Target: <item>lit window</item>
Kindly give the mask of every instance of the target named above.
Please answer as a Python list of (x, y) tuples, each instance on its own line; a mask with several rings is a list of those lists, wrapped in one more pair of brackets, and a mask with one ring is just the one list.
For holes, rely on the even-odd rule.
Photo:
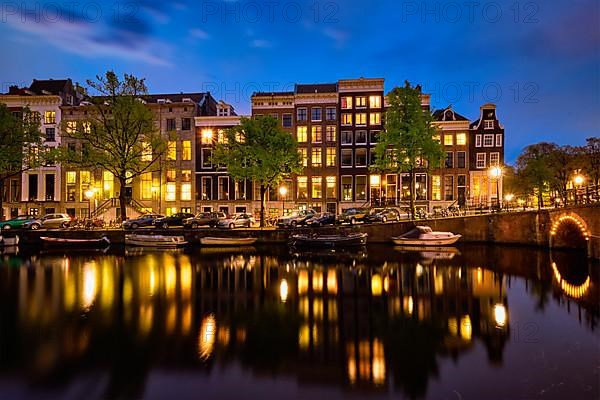
[(345, 201), (352, 201), (353, 196), (352, 195), (353, 190), (352, 186), (353, 180), (352, 176), (342, 176), (342, 200)]
[(325, 128), (326, 135), (325, 140), (327, 140), (329, 142), (335, 142), (337, 139), (335, 133), (336, 135), (336, 127), (332, 125), (330, 125)]
[(489, 134), (485, 134), (484, 136), (483, 134), (483, 146), (486, 147), (493, 147), (494, 145), (494, 135)]
[(302, 160), (302, 165), (305, 167), (309, 166), (308, 165), (307, 149), (305, 148), (299, 148), (299, 152), (301, 156)]
[(352, 114), (347, 113), (343, 113), (345, 114), (342, 114), (342, 125), (349, 126), (347, 125), (352, 125), (353, 121)]
[(374, 109), (381, 108), (381, 96), (369, 96), (369, 104), (370, 108)]
[(356, 200), (366, 200), (367, 176), (366, 178), (366, 175), (356, 176), (355, 179), (356, 196)]
[(308, 195), (308, 180), (306, 176), (298, 176), (297, 179), (297, 191), (298, 189), (297, 198), (300, 199), (307, 199)]
[(370, 116), (370, 125), (381, 125), (381, 113), (371, 113)]
[(306, 143), (307, 141), (307, 127), (305, 126), (301, 126), (297, 127), (297, 141), (300, 143)]
[(147, 200), (152, 198), (152, 172), (149, 172), (141, 174), (140, 178), (141, 184), (141, 197), (143, 200)]
[(350, 96), (346, 96), (341, 98), (341, 108), (344, 109), (351, 109), (353, 108), (353, 104), (352, 97)]
[(168, 201), (175, 201), (176, 199), (176, 170), (167, 170), (166, 175), (166, 191), (165, 200)]
[(432, 200), (441, 200), (441, 177), (438, 175), (433, 175), (432, 178)]
[(459, 133), (457, 134), (456, 135), (456, 144), (459, 145), (466, 145), (466, 134), (464, 133)]
[(213, 140), (213, 130), (211, 129), (202, 129), (201, 134), (201, 143), (204, 144), (212, 144)]
[(502, 134), (496, 134), (496, 147), (500, 147), (504, 144), (502, 144), (503, 140)]
[(323, 198), (322, 197), (322, 177), (314, 176), (311, 181), (312, 185), (312, 198), (317, 199)]
[(84, 133), (89, 134), (91, 133), (91, 122), (87, 121), (86, 121), (82, 123), (82, 125)]
[(365, 126), (367, 123), (367, 114), (365, 113), (357, 113), (356, 115), (356, 119), (355, 124), (358, 126)]
[(322, 149), (320, 148), (313, 148), (312, 151), (311, 163), (313, 167), (321, 167), (322, 165)]
[(74, 171), (67, 171), (66, 174), (66, 183), (69, 184), (75, 184), (76, 182), (76, 172)]
[(327, 176), (326, 179), (326, 198), (330, 199), (331, 198), (336, 198), (336, 177), (334, 176)]
[(481, 169), (485, 168), (486, 166), (486, 153), (477, 153), (476, 156), (476, 168)]
[(453, 144), (453, 135), (451, 134), (444, 134), (444, 145), (447, 146), (452, 146)]
[(484, 121), (484, 129), (494, 129), (494, 121), (492, 120), (488, 120)]
[(217, 132), (217, 142), (220, 144), (226, 144), (227, 142), (227, 135), (225, 131), (221, 129), (220, 128)]
[(67, 124), (66, 129), (66, 133), (68, 134), (72, 134), (76, 132), (77, 130), (77, 122), (75, 121), (68, 121)]
[(327, 167), (331, 167), (336, 166), (336, 150), (338, 150), (334, 147), (328, 147), (326, 150), (326, 165)]
[(182, 160), (186, 161), (190, 161), (192, 157), (191, 145), (191, 141), (189, 140), (185, 140), (183, 141), (182, 142)]
[(56, 112), (54, 111), (45, 111), (44, 118), (45, 125), (46, 124), (55, 124), (56, 122)]
[(176, 142), (174, 141), (169, 141), (168, 144), (167, 159), (170, 160), (176, 160)]
[(152, 148), (150, 144), (148, 143), (143, 143), (142, 146), (142, 155), (141, 157), (142, 161), (151, 161), (153, 156)]
[(365, 96), (357, 96), (356, 99), (356, 108), (366, 108), (366, 103), (367, 101)]
[(320, 126), (313, 126), (312, 129), (312, 143), (321, 143), (322, 141), (322, 127)]

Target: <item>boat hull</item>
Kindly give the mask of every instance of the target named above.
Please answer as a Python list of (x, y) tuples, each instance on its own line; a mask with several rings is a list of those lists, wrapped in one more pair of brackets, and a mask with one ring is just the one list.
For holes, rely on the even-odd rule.
[(292, 236), (290, 243), (292, 246), (299, 247), (324, 248), (364, 246), (367, 242), (367, 234), (362, 233), (348, 236), (326, 236), (324, 235), (318, 236), (298, 235)]
[(110, 245), (110, 241), (108, 238), (104, 237), (97, 239), (74, 239), (66, 238), (44, 237), (40, 237), (40, 239), (45, 246), (62, 247), (80, 247), (91, 248), (106, 247)]
[(438, 238), (425, 239), (415, 238), (411, 238), (393, 237), (392, 240), (396, 245), (403, 246), (446, 246), (451, 245), (455, 243), (460, 239), (461, 235), (458, 234), (450, 237)]
[(125, 235), (125, 244), (128, 246), (147, 247), (152, 248), (175, 248), (186, 245), (188, 243), (183, 236), (166, 236), (144, 235)]
[(204, 237), (200, 239), (200, 243), (205, 246), (248, 246), (254, 244), (257, 240), (257, 238), (235, 238), (213, 237)]

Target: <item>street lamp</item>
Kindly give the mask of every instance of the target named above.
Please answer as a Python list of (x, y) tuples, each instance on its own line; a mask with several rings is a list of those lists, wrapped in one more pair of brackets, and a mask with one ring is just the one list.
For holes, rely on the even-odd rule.
[(514, 198), (514, 194), (510, 193), (509, 193), (505, 195), (504, 199), (507, 204), (506, 208), (509, 209), (512, 202)]
[(501, 167), (497, 166), (490, 168), (490, 176), (496, 180), (496, 186), (497, 202), (497, 206), (499, 210), (500, 208), (500, 196), (499, 185), (499, 181), (502, 175), (502, 171)]
[(279, 194), (281, 195), (282, 199), (282, 216), (285, 215), (285, 197), (287, 194), (288, 189), (287, 188), (286, 186), (281, 186), (279, 189)]
[(95, 191), (94, 189), (90, 187), (84, 193), (85, 196), (88, 201), (88, 219), (91, 219), (91, 199), (94, 197)]
[(581, 188), (582, 185), (584, 181), (584, 177), (581, 175), (579, 174), (574, 177), (573, 181), (575, 185), (575, 204), (577, 204), (578, 198), (578, 189)]

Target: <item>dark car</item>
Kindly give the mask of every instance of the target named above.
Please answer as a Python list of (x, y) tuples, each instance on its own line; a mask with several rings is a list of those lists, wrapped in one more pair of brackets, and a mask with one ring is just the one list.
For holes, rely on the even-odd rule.
[(317, 226), (332, 225), (336, 223), (336, 218), (335, 214), (329, 213), (322, 213), (317, 215), (316, 215), (306, 221), (306, 225), (309, 226)]
[(5, 230), (18, 228), (22, 228), (24, 224), (28, 221), (36, 219), (37, 217), (33, 215), (23, 215), (4, 221), (0, 222), (0, 229)]
[(155, 227), (167, 228), (171, 226), (183, 226), (183, 220), (190, 218), (195, 216), (190, 213), (179, 212), (167, 217), (157, 218), (154, 222)]
[(365, 208), (351, 208), (346, 210), (338, 216), (337, 223), (349, 223), (353, 225), (359, 222), (364, 222), (369, 213), (369, 209)]
[(371, 211), (366, 218), (366, 222), (382, 222), (384, 223), (388, 221), (400, 221), (400, 215), (399, 211), (393, 208), (376, 208), (371, 210)]
[(164, 218), (164, 216), (159, 214), (145, 214), (137, 218), (125, 221), (121, 224), (124, 229), (136, 229), (140, 227), (153, 226), (156, 219), (160, 218)]
[(298, 225), (305, 225), (307, 220), (311, 218), (317, 214), (314, 210), (310, 209), (308, 210), (294, 210), (289, 214), (285, 216), (279, 217), (277, 220), (277, 226), (282, 227), (294, 227)]
[(183, 220), (184, 227), (189, 228), (195, 229), (201, 226), (206, 226), (215, 227), (219, 221), (223, 220), (227, 218), (226, 214), (220, 211), (218, 212), (206, 212), (198, 213), (196, 216)]

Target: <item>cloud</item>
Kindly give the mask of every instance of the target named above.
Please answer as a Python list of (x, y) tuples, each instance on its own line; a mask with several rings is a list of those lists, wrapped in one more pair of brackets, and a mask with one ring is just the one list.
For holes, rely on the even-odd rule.
[(327, 37), (333, 40), (334, 44), (336, 48), (341, 48), (345, 47), (346, 42), (349, 37), (349, 33), (343, 30), (330, 28), (325, 28), (322, 33)]
[(209, 34), (205, 31), (201, 29), (197, 28), (193, 28), (189, 30), (189, 34), (191, 38), (196, 39), (207, 39), (209, 38)]
[(261, 39), (255, 39), (250, 42), (250, 46), (256, 48), (271, 48), (272, 46), (271, 42), (267, 40)]

